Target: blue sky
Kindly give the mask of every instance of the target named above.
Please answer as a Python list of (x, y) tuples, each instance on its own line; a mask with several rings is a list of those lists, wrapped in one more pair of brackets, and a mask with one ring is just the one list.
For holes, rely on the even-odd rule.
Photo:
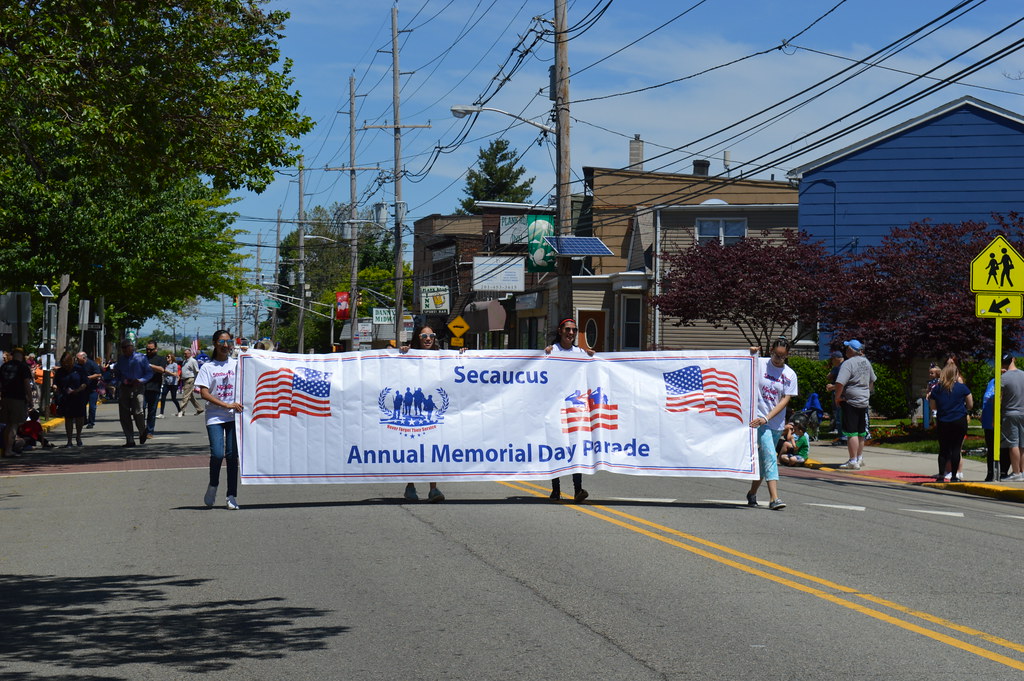
[[(712, 174), (723, 172), (723, 151), (729, 150), (735, 175), (742, 163), (755, 160), (756, 177), (783, 179), (788, 170), (966, 94), (1024, 113), (1024, 81), (1010, 78), (1024, 71), (1024, 52), (1015, 52), (869, 126), (810, 151), (802, 148), (835, 130), (884, 109), (935, 82), (921, 80), (855, 114), (857, 110), (1024, 17), (1019, 0), (976, 0), (964, 3), (963, 15), (887, 58), (826, 93), (822, 86), (809, 93), (821, 95), (771, 121), (769, 117), (809, 98), (794, 95), (932, 21), (957, 4), (954, 0), (786, 0), (613, 1), (599, 18), (575, 33), (570, 43), (571, 163), (576, 180), (583, 166), (620, 167), (627, 164), (628, 140), (638, 133), (646, 143), (647, 170), (688, 173), (694, 158), (710, 158)], [(554, 183), (554, 139), (540, 137), (539, 130), (496, 113), (482, 113), (477, 120), (452, 118), (449, 108), (493, 93), (487, 105), (547, 123), (552, 103), (547, 99), (548, 68), (554, 57), (549, 35), (534, 45), (510, 79), (495, 87), (509, 72), (500, 70), (524, 35), (533, 44), (534, 17), (552, 19), (554, 0), (402, 0), (397, 3), (402, 77), (401, 123), (432, 126), (403, 132), (404, 198), (409, 208), (407, 226), (423, 216), (454, 211), (463, 195), (464, 174), (474, 163), (479, 149), (500, 136), (509, 139), (534, 182), (534, 201), (547, 202)], [(392, 3), (342, 0), (273, 0), (268, 7), (291, 12), (280, 48), (291, 61), (302, 112), (316, 121), (315, 129), (299, 141), (307, 162), (306, 207), (349, 201), (348, 174), (323, 170), (349, 163), (348, 80), (357, 78), (357, 126), (389, 124), (393, 120), (391, 58), (390, 51)], [(298, 201), (295, 170), (284, 170), (263, 194), (238, 193), (238, 227), (250, 233), (239, 241), (273, 244), (277, 209), (287, 221), (297, 217)], [(357, 130), (356, 165), (382, 168), (358, 173), (361, 205), (394, 201), (392, 184), (380, 182), (393, 168), (393, 138), (389, 129)], [(931, 74), (942, 79), (1003, 49), (1022, 36), (1023, 22)], [(569, 0), (569, 25), (575, 26), (608, 0)], [(216, 322), (221, 304), (207, 302), (198, 329), (205, 334)], [(788, 101), (788, 105), (723, 132), (719, 131), (771, 105)], [(842, 122), (817, 134), (812, 131), (837, 120)]]

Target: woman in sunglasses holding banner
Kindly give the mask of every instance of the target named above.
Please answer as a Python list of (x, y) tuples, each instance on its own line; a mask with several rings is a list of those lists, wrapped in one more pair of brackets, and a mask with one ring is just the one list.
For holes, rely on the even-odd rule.
[[(431, 327), (425, 325), (414, 332), (411, 344), (401, 346), (400, 351), (404, 355), (410, 348), (420, 350), (439, 350), (436, 333)], [(436, 482), (430, 482), (427, 500), (434, 503), (445, 501), (445, 496), (437, 486)], [(410, 482), (406, 486), (404, 494), (405, 499), (411, 501), (418, 501), (419, 497), (414, 483)]]
[[(578, 327), (574, 318), (566, 318), (561, 321), (549, 345), (544, 350), (545, 354), (574, 353), (581, 353), (592, 357), (596, 353), (591, 349), (578, 346)], [(571, 477), (574, 489), (573, 499), (576, 503), (580, 503), (590, 495), (582, 486), (582, 473), (573, 473)], [(556, 477), (551, 480), (552, 489), (549, 498), (554, 501), (559, 501), (561, 497), (561, 491), (560, 478)]]

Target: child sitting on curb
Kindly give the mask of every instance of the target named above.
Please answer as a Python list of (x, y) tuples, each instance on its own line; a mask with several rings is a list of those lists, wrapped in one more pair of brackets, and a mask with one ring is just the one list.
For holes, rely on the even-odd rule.
[(16, 437), (13, 444), (13, 449), (15, 453), (19, 453), (38, 444), (45, 448), (53, 448), (56, 446), (47, 440), (43, 434), (42, 426), (39, 421), (40, 414), (37, 410), (31, 409), (28, 413), (29, 419), (18, 426), (16, 433)]
[(785, 425), (777, 447), (779, 461), (782, 465), (791, 466), (799, 466), (805, 463), (809, 454), (809, 438), (806, 431), (806, 423), (798, 415), (793, 420)]

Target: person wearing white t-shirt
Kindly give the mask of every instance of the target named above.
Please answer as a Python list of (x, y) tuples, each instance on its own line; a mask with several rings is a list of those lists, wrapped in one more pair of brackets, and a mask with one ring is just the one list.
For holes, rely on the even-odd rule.
[(227, 459), (227, 509), (238, 510), (237, 492), (239, 460), (235, 427), (235, 414), (243, 412), (243, 406), (235, 397), (237, 359), (232, 356), (233, 341), (230, 332), (218, 329), (213, 335), (213, 359), (200, 368), (195, 384), (199, 388), (201, 397), (209, 403), (206, 412), (206, 426), (211, 450), (209, 486), (204, 496), (204, 502), (208, 508), (214, 506), (223, 461)]
[[(756, 495), (762, 480), (766, 481), (770, 496), (769, 510), (781, 510), (787, 505), (778, 497), (778, 467), (775, 447), (785, 423), (786, 410), (791, 397), (797, 394), (797, 378), (794, 370), (786, 365), (789, 352), (789, 341), (779, 337), (771, 346), (770, 358), (758, 358), (758, 386), (757, 415), (748, 425), (757, 430), (760, 477), (753, 481), (747, 495), (748, 506), (758, 506)], [(751, 348), (752, 353), (758, 352), (761, 348)]]
[[(567, 318), (561, 321), (551, 344), (544, 349), (545, 354), (579, 353), (594, 356), (594, 350), (581, 348), (576, 344), (578, 336), (578, 329), (575, 319)], [(579, 504), (589, 496), (588, 492), (582, 488), (582, 473), (573, 473), (572, 478), (574, 489), (573, 500)], [(556, 477), (551, 479), (552, 491), (549, 498), (556, 501), (561, 498), (560, 479)]]

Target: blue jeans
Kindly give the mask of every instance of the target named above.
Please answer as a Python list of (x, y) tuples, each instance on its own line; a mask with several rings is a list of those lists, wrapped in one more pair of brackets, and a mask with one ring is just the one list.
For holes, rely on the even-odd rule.
[(762, 425), (757, 429), (758, 445), (758, 450), (761, 473), (760, 477), (762, 480), (771, 481), (779, 479), (776, 446), (777, 441), (781, 435), (781, 431), (771, 429), (766, 425)]
[(160, 393), (159, 389), (154, 390), (146, 389), (144, 393), (144, 401), (147, 429), (151, 436), (155, 431), (155, 424), (157, 412), (157, 404)]
[(88, 401), (88, 415), (87, 422), (90, 426), (95, 424), (96, 412), (99, 395), (95, 389), (90, 391)]
[(237, 496), (239, 460), (234, 420), (224, 423), (209, 424), (206, 426), (210, 445), (210, 486), (219, 487), (220, 470), (223, 462), (227, 458), (227, 475), (228, 481), (227, 496)]

